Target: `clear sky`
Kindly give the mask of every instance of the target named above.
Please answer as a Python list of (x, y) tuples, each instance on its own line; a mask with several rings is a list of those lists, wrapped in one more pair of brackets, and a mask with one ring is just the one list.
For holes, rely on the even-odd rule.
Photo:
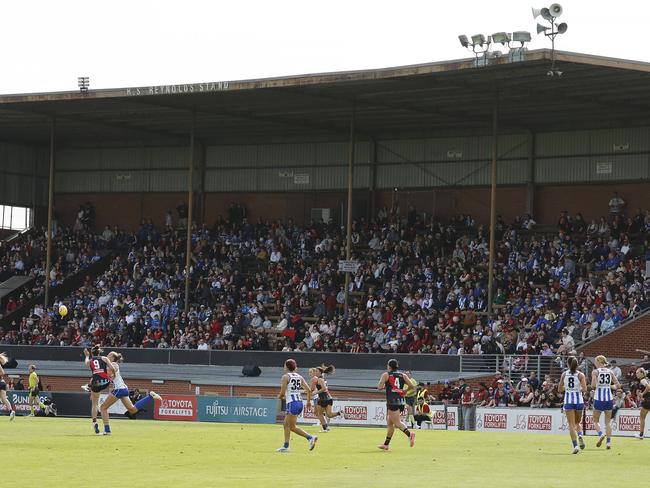
[[(278, 0), (274, 1), (242, 0), (129, 0), (26, 0), (0, 1), (0, 94), (77, 89), (76, 76), (90, 76), (91, 88), (103, 88), (231, 80), (404, 65), (469, 57), (456, 38), (460, 34), (491, 33), (499, 31), (527, 30), (534, 34), (530, 49), (550, 47), (550, 40), (535, 34), (536, 21), (531, 16), (531, 7), (549, 6), (521, 0), (501, 0), (497, 2), (424, 0)], [(568, 23), (568, 32), (558, 38), (557, 49), (646, 61), (650, 60), (645, 34), (650, 17), (650, 2), (633, 1), (567, 0), (560, 2), (565, 10), (560, 20)]]

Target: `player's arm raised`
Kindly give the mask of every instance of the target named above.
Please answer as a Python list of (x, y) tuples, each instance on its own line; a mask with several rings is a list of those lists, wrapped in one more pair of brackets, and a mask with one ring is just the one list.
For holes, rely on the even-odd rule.
[(385, 385), (388, 380), (388, 373), (386, 372), (384, 372), (380, 378), (377, 389), (379, 390), (383, 390), (385, 387)]
[(581, 389), (582, 393), (586, 393), (587, 392), (586, 375), (585, 377), (584, 373), (580, 372), (579, 378), (580, 378)]
[(307, 401), (310, 402), (312, 397), (312, 391), (308, 383), (301, 377), (301, 379), (302, 387), (306, 393), (307, 397)]
[(288, 377), (286, 374), (282, 376), (280, 391), (277, 398), (281, 399), (281, 400), (285, 398), (286, 391), (288, 382)]
[(417, 381), (411, 377), (409, 373), (404, 373), (404, 375), (407, 380), (408, 384), (407, 386), (410, 388), (410, 387), (417, 388)]

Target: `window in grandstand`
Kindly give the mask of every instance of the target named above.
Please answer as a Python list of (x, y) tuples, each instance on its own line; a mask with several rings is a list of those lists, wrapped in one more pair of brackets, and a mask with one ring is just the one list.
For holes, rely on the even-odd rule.
[(0, 229), (7, 229), (21, 231), (29, 228), (32, 224), (33, 213), (31, 208), (0, 205)]

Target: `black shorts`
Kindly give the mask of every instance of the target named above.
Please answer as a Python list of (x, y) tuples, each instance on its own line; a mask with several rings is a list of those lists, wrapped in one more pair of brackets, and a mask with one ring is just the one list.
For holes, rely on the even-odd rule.
[(29, 396), (32, 397), (38, 397), (40, 393), (40, 391), (38, 388), (34, 388), (34, 389), (29, 391)]
[(96, 381), (91, 383), (90, 387), (91, 391), (97, 393), (101, 392), (107, 388), (110, 384), (110, 380), (105, 380), (101, 381)]
[(641, 408), (648, 410), (650, 410), (650, 399), (648, 400), (643, 400), (641, 403)]
[(5, 382), (1, 380), (0, 381), (0, 391), (7, 391), (7, 386)]
[(333, 404), (333, 399), (331, 398), (327, 399), (319, 399), (317, 403), (320, 407), (325, 408), (328, 406), (332, 406)]
[(406, 396), (405, 399), (406, 405), (413, 407), (415, 406), (416, 396)]
[(387, 409), (390, 411), (398, 411), (403, 412), (405, 408), (405, 405), (403, 404), (387, 404)]

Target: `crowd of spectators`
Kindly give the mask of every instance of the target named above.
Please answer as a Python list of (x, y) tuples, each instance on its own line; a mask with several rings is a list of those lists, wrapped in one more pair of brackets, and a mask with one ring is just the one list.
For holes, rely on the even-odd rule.
[[(538, 377), (536, 371), (527, 371), (520, 374), (519, 378), (498, 371), (490, 382), (482, 382), (477, 386), (471, 386), (463, 377), (456, 381), (445, 381), (442, 388), (429, 383), (420, 385), (425, 391), (428, 403), (440, 402), (444, 404), (489, 407), (561, 408), (564, 403), (563, 395), (560, 391), (556, 376), (549, 374)], [(610, 361), (610, 368), (622, 386), (614, 391), (614, 408), (637, 408), (642, 400), (638, 394), (643, 391), (635, 374), (637, 367), (650, 368), (650, 361), (647, 354), (637, 363), (625, 366), (625, 371), (618, 365), (616, 360)], [(587, 376), (587, 385), (591, 385), (591, 376), (594, 366), (584, 355), (579, 355), (579, 369)], [(584, 396), (586, 408), (593, 408), (594, 392), (591, 388)]]
[[(0, 318), (8, 316), (39, 295), (44, 291), (46, 260), (46, 230), (32, 230), (12, 240), (5, 245), (0, 253), (0, 283), (4, 282), (14, 276), (25, 276), (33, 279), (15, 293), (10, 296), (0, 311)], [(77, 230), (57, 225), (53, 230), (52, 249), (52, 264), (49, 272), (51, 285), (56, 293), (56, 287), (63, 283), (66, 278), (82, 271), (100, 259), (102, 250), (112, 245), (100, 236), (94, 235), (84, 230)]]
[[(650, 282), (644, 280), (645, 261), (649, 254), (650, 212), (640, 212), (628, 220), (617, 214), (592, 231), (580, 215), (561, 214), (557, 229), (541, 232), (529, 215), (508, 223), (498, 217), (495, 274), (494, 314), (487, 316), (488, 229), (466, 214), (445, 221), (421, 217), (411, 206), (404, 219), (393, 209), (381, 209), (375, 221), (354, 221), (352, 230), (353, 258), (361, 264), (349, 283), (350, 313), (344, 315), (344, 275), (338, 272), (338, 260), (344, 258), (345, 230), (333, 223), (312, 222), (302, 228), (293, 222), (249, 222), (242, 205), (232, 204), (228, 214), (236, 220), (218, 218), (213, 226), (193, 225), (190, 307), (185, 313), (185, 209), (178, 209), (179, 225), (174, 226), (169, 212), (161, 229), (147, 219), (132, 236), (107, 228), (98, 237), (76, 235), (74, 262), (92, 259), (92, 241), (119, 241), (129, 252), (116, 257), (106, 272), (59, 302), (68, 305), (69, 315), (63, 318), (57, 313), (59, 301), (48, 312), (37, 307), (14, 329), (0, 334), (0, 340), (9, 343), (121, 346), (198, 349), (233, 349), (464, 354), (538, 354), (561, 357), (575, 350), (576, 343), (610, 330), (644, 308)], [(59, 239), (61, 249), (68, 249), (67, 234)], [(69, 261), (63, 254), (56, 263), (63, 267)]]

